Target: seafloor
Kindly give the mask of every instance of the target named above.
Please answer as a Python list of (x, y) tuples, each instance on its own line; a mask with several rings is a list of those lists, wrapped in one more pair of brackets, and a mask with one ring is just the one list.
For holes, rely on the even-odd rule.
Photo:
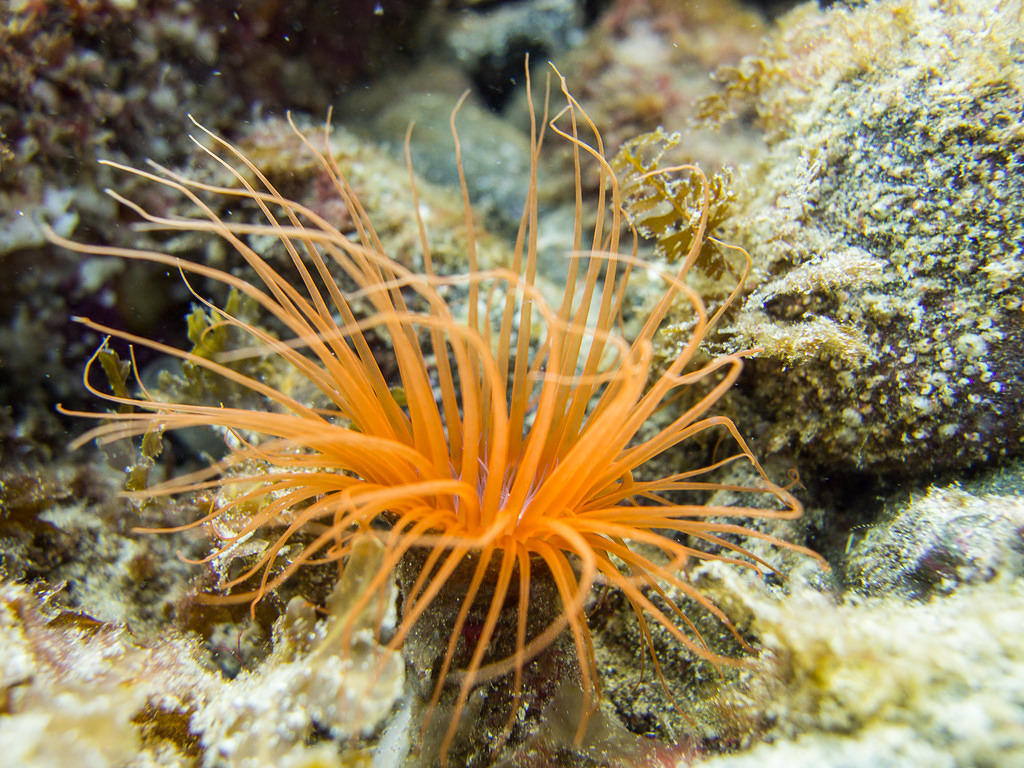
[[(196, 233), (147, 233), (103, 189), (111, 186), (160, 214), (177, 215), (176, 203), (97, 160), (140, 166), (148, 160), (208, 183), (224, 182), (188, 137), (188, 115), (237, 144), (291, 196), (344, 227), (349, 212), (299, 145), (284, 116), (314, 135), (332, 107), (331, 151), (395, 260), (413, 266), (419, 241), (402, 144), (410, 121), (420, 209), (441, 271), (465, 270), (466, 235), (448, 121), (460, 93), (470, 91), (458, 117), (465, 172), (478, 222), (481, 265), (507, 264), (529, 180), (530, 150), (522, 61), (528, 52), (537, 93), (555, 65), (600, 131), (624, 190), (641, 190), (629, 209), (646, 260), (671, 264), (691, 226), (670, 195), (644, 202), (642, 168), (697, 162), (713, 182), (709, 234), (748, 250), (753, 262), (739, 302), (704, 343), (708, 356), (754, 348), (740, 379), (715, 408), (733, 419), (772, 478), (796, 469), (803, 517), (763, 530), (820, 553), (832, 569), (825, 573), (808, 557), (767, 546), (755, 550), (784, 575), (763, 577), (716, 559), (686, 570), (686, 578), (734, 623), (751, 649), (741, 650), (714, 619), (693, 618), (714, 649), (746, 659), (742, 666), (716, 668), (695, 657), (659, 627), (646, 639), (623, 595), (608, 589), (588, 606), (603, 699), (586, 735), (577, 739), (578, 681), (538, 667), (547, 704), (522, 715), (516, 742), (494, 751), (484, 716), (465, 728), (456, 764), (534, 766), (1011, 766), (1024, 764), (1024, 106), (1024, 5), (1018, 0), (874, 0), (763, 7), (732, 0), (474, 0), (232, 3), (179, 0), (8, 0), (0, 12), (0, 768), (430, 766), (437, 735), (420, 725), (431, 637), (383, 653), (367, 616), (349, 650), (332, 643), (347, 592), (359, 588), (360, 569), (309, 568), (256, 607), (208, 605), (196, 598), (232, 575), (231, 562), (188, 563), (211, 552), (210, 531), (140, 534), (134, 526), (171, 527), (203, 515), (189, 499), (129, 501), (120, 492), (199, 467), (223, 451), (223, 439), (189, 432), (140, 447), (68, 445), (89, 426), (63, 410), (104, 410), (83, 384), (82, 371), (102, 338), (71, 319), (77, 315), (179, 348), (199, 343), (216, 320), (199, 312), (180, 273), (151, 265), (73, 253), (47, 243), (40, 224), (82, 243), (156, 248), (231, 270), (229, 250)], [(556, 289), (573, 216), (571, 152), (549, 135), (540, 164), (541, 288)], [(107, 379), (185, 397), (231, 398), (211, 383), (139, 348), (139, 385), (108, 360)], [(728, 267), (710, 260), (692, 282), (711, 308), (730, 292)], [(654, 353), (666, 361), (689, 336), (693, 319), (681, 308), (666, 319)], [(665, 475), (715, 454), (715, 445), (686, 445), (655, 459), (649, 471)], [(233, 557), (253, 556), (268, 542), (257, 537)], [(626, 304), (638, 313), (653, 299), (639, 291)], [(660, 681), (645, 651), (649, 643), (660, 662)]]

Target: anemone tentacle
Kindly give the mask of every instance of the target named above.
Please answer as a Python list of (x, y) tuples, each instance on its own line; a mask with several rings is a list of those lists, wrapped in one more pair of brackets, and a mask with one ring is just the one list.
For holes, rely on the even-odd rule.
[[(444, 763), (473, 687), (511, 673), (514, 710), (520, 704), (526, 664), (567, 631), (576, 655), (584, 709), (577, 740), (600, 697), (600, 677), (584, 606), (598, 584), (621, 591), (637, 617), (646, 646), (653, 656), (652, 623), (662, 626), (694, 655), (720, 665), (736, 661), (715, 654), (685, 612), (668, 599), (667, 586), (689, 597), (743, 640), (726, 615), (687, 580), (682, 568), (691, 560), (714, 559), (759, 570), (773, 566), (732, 537), (744, 536), (816, 557), (808, 548), (715, 517), (792, 519), (803, 511), (795, 495), (771, 481), (731, 419), (710, 412), (738, 377), (748, 350), (700, 362), (700, 345), (741, 290), (742, 280), (712, 313), (686, 278), (707, 242), (709, 184), (698, 167), (678, 165), (655, 173), (695, 175), (703, 185), (703, 205), (690, 250), (672, 272), (657, 268), (638, 257), (638, 235), (627, 226), (619, 188), (596, 127), (560, 79), (566, 106), (549, 118), (547, 97), (539, 125), (530, 94), (531, 172), (524, 210), (508, 267), (481, 269), (453, 111), (452, 118), (468, 248), (465, 275), (442, 275), (435, 268), (408, 160), (423, 266), (416, 272), (392, 259), (330, 151), (328, 124), (321, 150), (288, 119), (347, 207), (357, 231), (346, 235), (310, 208), (285, 198), (241, 150), (192, 120), (212, 145), (195, 144), (233, 177), (235, 186), (208, 185), (154, 164), (146, 171), (108, 162), (114, 168), (175, 192), (195, 207), (196, 217), (159, 216), (114, 191), (111, 196), (139, 216), (144, 229), (210, 233), (228, 243), (254, 273), (252, 279), (163, 252), (76, 243), (47, 231), (52, 242), (83, 253), (143, 261), (214, 281), (247, 296), (289, 336), (281, 337), (192, 293), (227, 328), (252, 341), (243, 351), (211, 359), (81, 317), (81, 324), (113, 339), (173, 356), (264, 400), (266, 410), (161, 400), (141, 386), (138, 395), (109, 394), (90, 382), (94, 359), (86, 366), (85, 386), (120, 412), (75, 414), (104, 421), (74, 442), (113, 440), (204, 425), (220, 427), (229, 438), (229, 455), (209, 467), (129, 495), (214, 494), (207, 513), (166, 533), (248, 514), (246, 522), (227, 531), (206, 561), (226, 552), (238, 540), (265, 527), (278, 529), (260, 556), (227, 584), (218, 601), (258, 601), (305, 565), (334, 561), (342, 568), (361, 536), (376, 536), (383, 545), (382, 561), (352, 605), (341, 642), (349, 642), (357, 618), (414, 551), (427, 553), (403, 595), (403, 611), (386, 648), (399, 649), (445, 589), (461, 588), (463, 595), (426, 709), (435, 708), (449, 685), (455, 687), (453, 716), (439, 748)], [(538, 252), (537, 168), (546, 129), (568, 142), (573, 155), (576, 215), (564, 294), (558, 306), (549, 305), (536, 285)], [(736, 446), (728, 457), (660, 477), (635, 479), (648, 462), (711, 430), (718, 430)], [(319, 392), (330, 406), (318, 408), (241, 371), (236, 364), (244, 355), (272, 357)], [(693, 334), (661, 369), (654, 361), (653, 341), (673, 304), (686, 301), (693, 316)], [(664, 287), (632, 339), (621, 332), (625, 296), (638, 271), (656, 275)], [(553, 584), (561, 609), (545, 626), (531, 627), (530, 584), (542, 575)], [(667, 400), (697, 384), (705, 388), (653, 435), (642, 431)], [(599, 170), (595, 215), (586, 227), (582, 168), (589, 161)], [(224, 221), (217, 212), (218, 201), (250, 202), (262, 221)], [(492, 649), (507, 609), (514, 613), (513, 653), (496, 659)], [(251, 236), (270, 236), (284, 248), (288, 273), (253, 248)], [(759, 479), (750, 485), (714, 480), (715, 471), (745, 461)], [(476, 605), (484, 615), (477, 639), (460, 668), (458, 648)], [(720, 490), (765, 500), (732, 507), (692, 500)], [(447, 286), (463, 286), (469, 295), (464, 313), (445, 300)], [(282, 564), (282, 552), (301, 530), (312, 537)], [(496, 329), (480, 306), (504, 295)], [(389, 378), (377, 360), (383, 342), (397, 371)], [(742, 276), (751, 264), (745, 250), (725, 245), (743, 262)], [(535, 318), (544, 326), (539, 339), (533, 333)]]

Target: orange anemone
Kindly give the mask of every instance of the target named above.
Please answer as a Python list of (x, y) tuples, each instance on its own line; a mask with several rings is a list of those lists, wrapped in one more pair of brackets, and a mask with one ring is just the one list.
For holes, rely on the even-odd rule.
[[(525, 664), (567, 630), (577, 655), (584, 714), (596, 706), (600, 682), (584, 605), (597, 584), (622, 591), (653, 654), (649, 622), (655, 621), (698, 657), (720, 662), (680, 607), (656, 598), (671, 586), (732, 627), (722, 611), (688, 582), (682, 568), (694, 559), (718, 559), (758, 569), (771, 566), (737, 541), (736, 534), (811, 554), (807, 549), (717, 518), (796, 518), (802, 507), (789, 491), (771, 482), (731, 420), (709, 412), (739, 375), (745, 351), (703, 360), (697, 349), (743, 284), (712, 314), (686, 278), (707, 243), (707, 183), (698, 167), (681, 166), (658, 173), (695, 174), (704, 182), (704, 211), (688, 254), (671, 273), (641, 262), (599, 134), (562, 80), (565, 107), (549, 121), (546, 102), (539, 128), (531, 103), (531, 175), (511, 264), (484, 270), (477, 262), (473, 219), (462, 177), (468, 248), (465, 274), (444, 276), (435, 269), (417, 205), (423, 270), (414, 272), (389, 256), (325, 142), (321, 152), (295, 128), (332, 182), (355, 224), (347, 235), (309, 208), (285, 198), (238, 148), (201, 127), (213, 147), (199, 146), (234, 175), (233, 186), (212, 186), (154, 165), (151, 171), (107, 164), (175, 191), (195, 205), (197, 217), (158, 216), (113, 191), (110, 195), (139, 215), (150, 229), (209, 233), (227, 241), (256, 275), (252, 279), (165, 253), (76, 243), (48, 233), (53, 242), (84, 253), (150, 262), (223, 283), (256, 303), (285, 333), (283, 338), (218, 308), (219, 322), (247, 334), (258, 353), (274, 357), (315, 388), (331, 405), (317, 408), (240, 371), (230, 360), (209, 358), (80, 318), (89, 329), (183, 360), (264, 399), (265, 409), (157, 401), (143, 388), (137, 398), (104, 393), (85, 382), (95, 394), (119, 407), (117, 414), (82, 413), (105, 421), (77, 440), (108, 442), (156, 431), (215, 425), (230, 436), (230, 454), (204, 470), (157, 484), (140, 493), (149, 496), (229, 489), (194, 526), (241, 514), (249, 516), (220, 549), (264, 526), (283, 528), (254, 564), (225, 587), (255, 584), (227, 599), (257, 601), (307, 564), (336, 560), (340, 570), (358, 542), (371, 535), (383, 543), (383, 558), (356, 607), (367, 607), (411, 553), (419, 553), (418, 574), (404, 591), (402, 613), (387, 646), (397, 650), (461, 565), (463, 598), (429, 704), (436, 705), (446, 684), (458, 690), (441, 754), (447, 754), (471, 689), (482, 681), (508, 674), (519, 698)], [(536, 283), (538, 247), (537, 170), (545, 126), (570, 144), (575, 161), (576, 223), (567, 248), (568, 278), (558, 306), (546, 302)], [(735, 447), (731, 456), (659, 477), (638, 479), (646, 462), (715, 429)], [(653, 340), (676, 302), (689, 304), (693, 333), (669, 361), (655, 365)], [(632, 278), (642, 271), (661, 284), (658, 296), (630, 339), (622, 329), (623, 307)], [(529, 632), (531, 580), (543, 570), (560, 601), (557, 618)], [(217, 199), (251, 204), (263, 214), (258, 223), (230, 222), (217, 215)], [(735, 461), (748, 462), (760, 479), (750, 486), (713, 480), (713, 472)], [(581, 167), (594, 162), (600, 178), (594, 214), (585, 224)], [(252, 247), (252, 235), (272, 238), (287, 251), (289, 276)], [(647, 420), (681, 390), (693, 393), (684, 409), (653, 430)], [(764, 499), (763, 506), (721, 506), (709, 499), (722, 490)], [(498, 659), (488, 649), (499, 632), (515, 632), (514, 653)], [(470, 607), (489, 593), (481, 626), (465, 633)], [(476, 635), (461, 670), (453, 670), (458, 638)], [(300, 530), (308, 533), (300, 553), (283, 559), (282, 550)], [(446, 299), (454, 286), (463, 292), (466, 308), (460, 312)], [(384, 343), (395, 373), (386, 375), (376, 357)], [(714, 241), (747, 269), (747, 253)], [(513, 602), (515, 628), (501, 626), (508, 601)]]

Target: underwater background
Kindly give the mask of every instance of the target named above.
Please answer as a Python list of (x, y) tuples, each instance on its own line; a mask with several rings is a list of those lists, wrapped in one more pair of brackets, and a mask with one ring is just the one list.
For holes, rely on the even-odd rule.
[[(470, 92), (457, 117), (466, 181), (478, 222), (481, 264), (507, 264), (529, 184), (530, 142), (523, 59), (529, 54), (536, 104), (555, 66), (596, 125), (624, 190), (640, 190), (628, 210), (646, 260), (672, 264), (687, 228), (667, 215), (672, 198), (644, 209), (640, 169), (696, 162), (711, 180), (710, 235), (748, 250), (753, 263), (740, 300), (705, 344), (709, 355), (758, 348), (715, 411), (731, 417), (771, 476), (781, 482), (796, 469), (803, 517), (763, 529), (821, 553), (831, 571), (793, 552), (760, 553), (785, 575), (762, 578), (714, 559), (687, 570), (688, 579), (730, 618), (754, 651), (733, 649), (713, 622), (694, 617), (712, 644), (751, 663), (716, 671), (657, 628), (649, 642), (614, 589), (589, 608), (603, 695), (600, 713), (583, 744), (573, 742), (577, 704), (559, 688), (517, 751), (492, 760), (484, 727), (470, 765), (575, 766), (1012, 766), (1024, 763), (1024, 14), (1020, 0), (885, 0), (758, 4), (732, 0), (382, 0), (378, 2), (123, 0), (7, 0), (0, 8), (0, 684), (0, 766), (282, 766), (391, 766), (432, 763), (410, 750), (416, 648), (382, 661), (372, 639), (345, 655), (317, 644), (332, 631), (320, 607), (338, 590), (336, 569), (311, 567), (256, 607), (204, 605), (195, 598), (231, 575), (231, 562), (191, 565), (211, 552), (206, 533), (139, 534), (133, 526), (168, 527), (199, 516), (187, 498), (131, 503), (118, 492), (191, 468), (224, 447), (201, 430), (165, 438), (163, 446), (67, 447), (87, 426), (55, 409), (97, 410), (81, 373), (103, 338), (71, 320), (81, 315), (179, 348), (197, 344), (207, 322), (179, 272), (72, 252), (48, 244), (40, 224), (80, 242), (152, 247), (231, 270), (226, 248), (195, 233), (150, 233), (103, 191), (108, 186), (170, 215), (177, 205), (97, 160), (140, 166), (148, 160), (212, 184), (222, 182), (191, 141), (188, 115), (238, 146), (288, 194), (343, 227), (348, 213), (286, 122), (316, 136), (331, 111), (330, 149), (394, 260), (415, 266), (419, 243), (403, 143), (412, 121), (411, 157), (434, 258), (443, 272), (465, 270), (464, 220), (448, 117), (463, 91)], [(557, 290), (574, 210), (571, 152), (549, 136), (539, 167), (540, 286)], [(142, 385), (189, 392), (209, 385), (141, 348), (135, 362)], [(693, 282), (710, 306), (724, 302), (732, 283), (712, 262)], [(654, 353), (667, 361), (693, 321), (682, 310), (666, 319)], [(690, 445), (656, 459), (655, 472), (714, 454), (715, 445)], [(658, 654), (664, 685), (644, 656), (648, 641)], [(257, 537), (239, 557), (267, 546)]]

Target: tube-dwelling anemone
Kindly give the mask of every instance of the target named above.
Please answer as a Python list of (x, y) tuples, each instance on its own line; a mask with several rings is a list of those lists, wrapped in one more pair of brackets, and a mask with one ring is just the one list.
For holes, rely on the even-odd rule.
[[(390, 257), (328, 148), (326, 129), (322, 152), (295, 128), (348, 208), (354, 232), (343, 233), (313, 210), (281, 196), (269, 179), (233, 145), (200, 127), (212, 148), (196, 143), (235, 177), (232, 187), (203, 183), (154, 165), (150, 171), (108, 164), (176, 192), (195, 205), (196, 217), (158, 216), (115, 192), (110, 194), (155, 229), (210, 233), (229, 243), (256, 276), (251, 279), (161, 252), (79, 244), (48, 233), (51, 241), (80, 252), (154, 263), (222, 283), (256, 303), (285, 333), (280, 335), (218, 308), (219, 322), (249, 336), (252, 348), (289, 367), (331, 404), (315, 408), (232, 365), (80, 318), (82, 324), (100, 333), (180, 359), (265, 399), (262, 410), (157, 401), (144, 387), (136, 397), (104, 393), (85, 380), (91, 391), (119, 408), (117, 413), (80, 413), (104, 422), (77, 440), (108, 442), (152, 432), (214, 425), (230, 436), (228, 455), (205, 470), (152, 485), (141, 496), (217, 492), (209, 513), (184, 527), (248, 515), (219, 549), (263, 527), (281, 529), (250, 568), (226, 585), (229, 600), (256, 602), (307, 564), (335, 561), (341, 570), (358, 542), (372, 536), (383, 544), (380, 564), (357, 603), (365, 608), (414, 554), (417, 569), (403, 589), (401, 612), (387, 646), (397, 650), (456, 573), (463, 596), (436, 678), (428, 712), (448, 688), (454, 709), (439, 751), (444, 762), (470, 692), (479, 682), (506, 675), (518, 702), (526, 664), (565, 631), (576, 652), (584, 715), (576, 737), (580, 739), (601, 690), (584, 604), (597, 586), (620, 590), (630, 605), (653, 654), (650, 627), (655, 622), (698, 657), (719, 662), (683, 610), (663, 599), (671, 586), (732, 628), (723, 612), (688, 582), (682, 568), (694, 559), (719, 559), (757, 569), (770, 566), (738, 541), (747, 536), (813, 555), (804, 548), (718, 518), (797, 518), (802, 506), (789, 491), (770, 481), (731, 419), (709, 412), (740, 372), (745, 351), (702, 360), (697, 348), (741, 287), (712, 315), (686, 278), (706, 243), (707, 192), (693, 247), (674, 272), (658, 272), (640, 259), (599, 134), (561, 81), (566, 105), (550, 120), (546, 101), (539, 124), (531, 103), (531, 176), (511, 263), (503, 269), (478, 266), (472, 215), (462, 177), (468, 247), (465, 274), (449, 276), (436, 271), (418, 210), (423, 269), (414, 272)], [(548, 304), (537, 287), (538, 211), (536, 171), (546, 128), (569, 143), (575, 160), (576, 220), (572, 241), (566, 244), (568, 278), (560, 304)], [(656, 478), (638, 478), (644, 464), (687, 441), (717, 430), (732, 455)], [(675, 302), (687, 302), (693, 313), (693, 332), (671, 360), (655, 365), (652, 340)], [(641, 269), (661, 284), (660, 295), (628, 339), (621, 327), (629, 282)], [(539, 629), (531, 625), (531, 580), (543, 571), (560, 603), (554, 617)], [(595, 213), (585, 224), (580, 168), (594, 162), (600, 177)], [(258, 207), (263, 220), (248, 224), (222, 219), (215, 211), (223, 200)], [(274, 238), (288, 255), (288, 276), (250, 245), (254, 235)], [(736, 461), (748, 463), (760, 480), (748, 486), (714, 480), (714, 472)], [(693, 393), (684, 409), (650, 429), (648, 419), (681, 390)], [(716, 490), (765, 501), (751, 506), (721, 506), (709, 501)], [(500, 633), (514, 636), (512, 654), (491, 651)], [(281, 554), (300, 530), (306, 533), (300, 553)], [(387, 376), (378, 361), (382, 339), (393, 362)], [(482, 620), (467, 632), (467, 616), (483, 600)], [(461, 290), (465, 311), (458, 311), (444, 297)], [(688, 165), (659, 172), (702, 174)], [(747, 253), (732, 249), (745, 270)]]

